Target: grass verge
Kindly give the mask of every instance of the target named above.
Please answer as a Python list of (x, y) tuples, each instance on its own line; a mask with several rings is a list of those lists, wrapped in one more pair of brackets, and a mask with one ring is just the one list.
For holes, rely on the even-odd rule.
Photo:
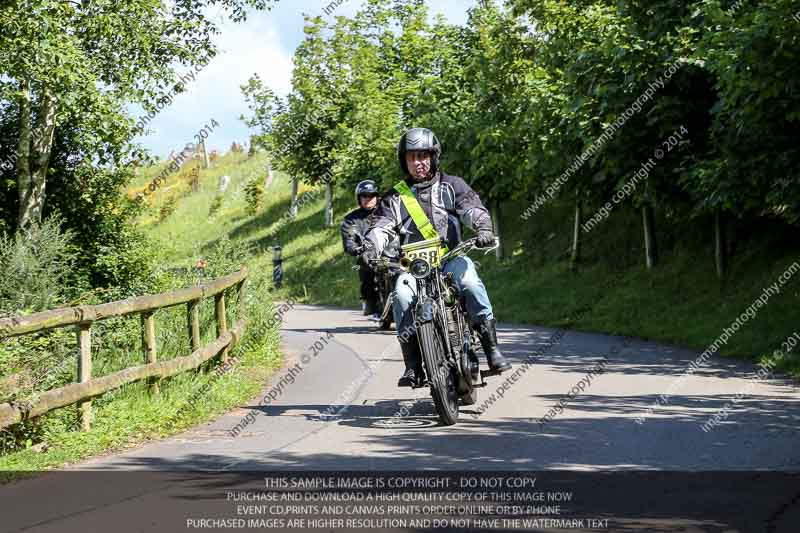
[[(77, 432), (77, 409), (73, 406), (60, 409), (29, 422), (23, 430), (31, 434), (27, 448), (0, 455), (0, 480), (7, 482), (48, 469), (60, 467), (91, 457), (136, 446), (149, 440), (174, 434), (208, 420), (254, 397), (272, 372), (281, 365), (279, 324), (269, 323), (276, 295), (269, 287), (271, 271), (260, 268), (263, 260), (258, 253), (248, 254), (226, 236), (233, 223), (248, 221), (241, 192), (244, 183), (263, 168), (264, 158), (248, 160), (243, 154), (232, 154), (202, 174), (199, 191), (187, 193), (188, 184), (177, 184), (173, 190), (159, 191), (147, 200), (152, 203), (139, 222), (160, 254), (161, 265), (156, 273), (165, 291), (226, 274), (245, 264), (251, 269), (244, 309), (249, 325), (239, 346), (232, 351), (238, 363), (222, 375), (211, 372), (187, 372), (161, 382), (159, 395), (150, 395), (144, 382), (127, 385), (93, 400), (94, 421), (90, 432)], [(93, 336), (94, 376), (100, 376), (141, 362), (138, 316), (101, 322)], [(156, 312), (157, 341), (160, 359), (189, 354), (184, 305)], [(212, 301), (205, 301), (201, 307), (202, 343), (207, 344), (215, 337)], [(62, 382), (74, 381), (74, 354), (67, 350)], [(230, 171), (236, 181), (221, 195), (217, 188), (217, 178)], [(171, 273), (195, 265), (201, 258), (207, 263), (200, 276)], [(219, 212), (209, 216), (209, 206), (217, 197), (222, 197)], [(230, 306), (228, 323), (235, 323), (237, 310)], [(161, 208), (164, 203), (173, 204), (166, 214)]]

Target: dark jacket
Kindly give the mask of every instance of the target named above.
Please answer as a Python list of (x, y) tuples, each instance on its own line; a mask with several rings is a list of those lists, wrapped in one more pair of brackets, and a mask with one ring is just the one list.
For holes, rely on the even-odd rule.
[[(441, 237), (445, 237), (451, 250), (461, 241), (463, 225), (475, 231), (482, 230), (492, 230), (491, 218), (487, 209), (483, 206), (477, 193), (460, 177), (439, 172), (436, 176), (427, 182), (415, 183), (409, 177), (406, 181), (426, 215)], [(394, 188), (384, 195), (375, 213), (375, 221), (366, 237), (380, 254), (388, 244), (396, 238), (404, 245), (424, 240), (402, 201), (399, 194)]]
[(370, 211), (359, 207), (346, 215), (341, 225), (341, 232), (344, 251), (349, 255), (354, 256), (358, 256), (361, 251), (362, 244), (372, 222), (372, 216), (376, 210)]

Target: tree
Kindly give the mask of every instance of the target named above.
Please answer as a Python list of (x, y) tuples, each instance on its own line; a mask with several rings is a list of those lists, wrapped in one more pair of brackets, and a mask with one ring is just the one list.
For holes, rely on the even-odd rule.
[(204, 7), (215, 4), (228, 9), (233, 20), (243, 20), (247, 6), (263, 9), (269, 6), (270, 0), (216, 0), (205, 1), (181, 0), (173, 3), (138, 0), (117, 4), (106, 2), (68, 2), (53, 0), (17, 0), (0, 7), (0, 100), (11, 103), (3, 110), (19, 120), (15, 149), (18, 202), (17, 228), (22, 231), (40, 223), (45, 206), (47, 178), (56, 130), (78, 115), (82, 124), (101, 124), (99, 129), (82, 131), (80, 135), (101, 140), (106, 149), (88, 155), (87, 163), (111, 168), (121, 165), (131, 148), (123, 141), (133, 136), (130, 120), (119, 112), (127, 102), (141, 103), (149, 110), (154, 108), (161, 92), (176, 83), (175, 64), (192, 64), (212, 58), (217, 51), (210, 37), (217, 32), (215, 24), (204, 16)]

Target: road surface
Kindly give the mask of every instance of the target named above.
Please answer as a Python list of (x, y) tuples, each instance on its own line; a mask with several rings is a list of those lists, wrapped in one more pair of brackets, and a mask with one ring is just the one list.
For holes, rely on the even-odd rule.
[[(800, 470), (800, 388), (787, 379), (753, 380), (754, 367), (746, 363), (716, 358), (686, 379), (681, 377), (699, 353), (635, 339), (577, 332), (560, 333), (546, 328), (498, 325), (498, 338), (505, 355), (518, 366), (534, 354), (546, 350), (499, 398), (496, 390), (504, 378), (490, 377), (475, 406), (463, 407), (457, 426), (440, 427), (427, 389), (399, 389), (395, 384), (404, 367), (394, 332), (380, 332), (356, 311), (298, 305), (286, 315), (281, 334), (289, 368), (317, 341), (332, 333), (330, 342), (287, 384), (288, 370), (276, 373), (265, 395), (282, 379), (286, 383), (274, 401), (259, 407), (262, 396), (212, 422), (172, 438), (117, 455), (86, 461), (80, 468), (103, 469), (172, 469), (235, 470), (272, 469), (375, 469), (531, 470), (554, 469), (597, 470)], [(542, 425), (538, 422), (594, 368), (605, 371), (590, 378), (588, 386), (569, 400), (565, 409)], [(707, 432), (702, 426), (728, 405), (727, 416)], [(250, 412), (252, 422), (233, 438), (230, 433)], [(476, 409), (494, 392), (497, 400), (480, 415)], [(659, 396), (671, 390), (673, 394), (659, 404)], [(734, 404), (737, 393), (753, 390)], [(562, 338), (550, 347), (554, 334)]]
[[(800, 473), (800, 391), (795, 383), (778, 377), (755, 381), (753, 365), (716, 358), (687, 378), (684, 374), (699, 353), (635, 339), (505, 324), (497, 328), (502, 350), (518, 369), (527, 361), (534, 362), (501, 392), (504, 377), (494, 377), (480, 393), (478, 405), (463, 407), (458, 425), (441, 427), (426, 389), (399, 389), (394, 385), (402, 370), (402, 358), (393, 332), (381, 332), (355, 310), (298, 305), (285, 315), (281, 331), (287, 362), (252, 402), (183, 434), (109, 456), (91, 459), (69, 469), (72, 474), (53, 474), (14, 485), (15, 512), (1, 522), (0, 531), (181, 531), (193, 529), (176, 522), (165, 527), (155, 516), (201, 502), (206, 512), (220, 508), (222, 496), (208, 497), (208, 478), (193, 477), (192, 471), (213, 471), (215, 491), (234, 486), (247, 471), (513, 471), (613, 473), (648, 471), (673, 472), (678, 476), (660, 482), (657, 498), (632, 482), (620, 505), (619, 494), (627, 479), (616, 477), (611, 485), (593, 473), (578, 483), (596, 517), (613, 516), (614, 505), (639, 509), (637, 516), (597, 530), (702, 531), (791, 531), (800, 521), (800, 478), (781, 479), (761, 487), (768, 471)], [(119, 474), (108, 483), (82, 482), (91, 499), (74, 490), (76, 476), (89, 471)], [(45, 487), (58, 494), (58, 506), (36, 503)], [(735, 471), (751, 477), (728, 482), (710, 471)], [(155, 471), (167, 471), (181, 479), (167, 484), (164, 477), (153, 478)], [(703, 428), (715, 413), (723, 415), (716, 426)], [(201, 484), (194, 493), (186, 488), (187, 479)], [(564, 398), (564, 411), (552, 410)], [(494, 393), (492, 405), (481, 404)]]

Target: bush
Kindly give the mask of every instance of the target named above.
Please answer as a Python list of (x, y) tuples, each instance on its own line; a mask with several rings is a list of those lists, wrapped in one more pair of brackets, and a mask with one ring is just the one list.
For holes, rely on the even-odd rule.
[(159, 214), (158, 223), (162, 222), (172, 214), (175, 210), (177, 206), (177, 199), (175, 196), (171, 196), (165, 200), (160, 209)]
[(204, 276), (211, 279), (221, 277), (232, 273), (240, 269), (247, 261), (250, 255), (247, 246), (240, 242), (233, 241), (226, 235), (222, 235), (210, 250), (205, 262)]
[(223, 194), (218, 194), (213, 200), (210, 206), (209, 211), (209, 216), (214, 216), (218, 212), (222, 205), (224, 198)]
[(103, 273), (103, 283), (100, 287), (117, 289), (124, 297), (141, 294), (150, 290), (152, 281), (152, 275), (157, 259), (157, 252), (142, 233), (130, 226), (122, 226), (118, 235), (108, 235), (109, 239), (101, 243), (97, 243), (97, 249), (91, 253), (96, 259), (94, 267), (98, 273)]
[(245, 188), (246, 204), (247, 206), (246, 211), (248, 215), (254, 215), (259, 211), (262, 206), (264, 194), (264, 190), (262, 180), (257, 176), (247, 182)]
[(64, 302), (68, 296), (65, 287), (82, 283), (74, 279), (73, 267), (78, 251), (72, 244), (73, 233), (69, 231), (60, 231), (60, 218), (52, 217), (42, 223), (40, 227), (32, 229), (24, 235), (18, 234), (13, 237), (0, 233), (0, 262), (3, 272), (0, 278), (0, 315), (25, 314), (45, 310)]

